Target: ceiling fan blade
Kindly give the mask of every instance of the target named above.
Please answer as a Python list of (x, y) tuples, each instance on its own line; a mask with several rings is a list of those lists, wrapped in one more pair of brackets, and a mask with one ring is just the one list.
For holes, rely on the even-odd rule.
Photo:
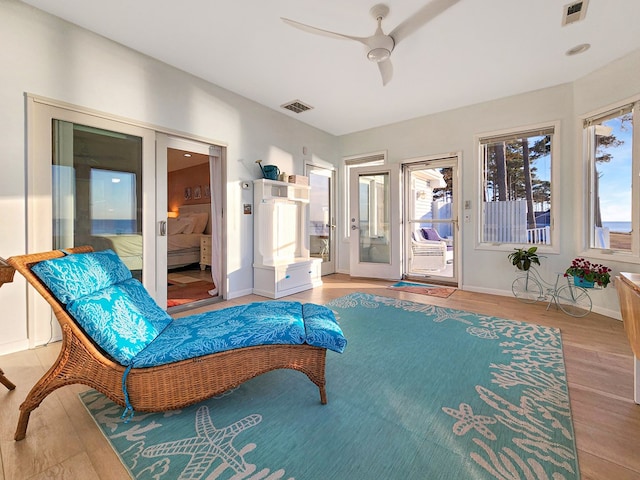
[(341, 39), (348, 39), (357, 41), (366, 45), (367, 37), (359, 37), (342, 34), (321, 29), (298, 22), (287, 18), (281, 17), (282, 21), (294, 27), (307, 32), (315, 34), (320, 35)]
[(381, 74), (383, 86), (387, 84), (392, 78), (393, 74), (393, 66), (390, 59), (385, 60), (377, 63)]
[(446, 10), (458, 2), (460, 0), (432, 0), (426, 5), (393, 29), (394, 30), (388, 34), (393, 38), (396, 45), (401, 41)]

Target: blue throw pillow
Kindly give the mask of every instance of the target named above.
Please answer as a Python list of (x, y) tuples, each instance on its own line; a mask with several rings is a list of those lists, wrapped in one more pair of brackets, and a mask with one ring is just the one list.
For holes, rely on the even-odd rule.
[(42, 261), (33, 266), (32, 270), (44, 283), (58, 300), (64, 304), (122, 281), (132, 278), (131, 273), (115, 252), (110, 250), (103, 251), (68, 255), (64, 257)]
[(145, 301), (138, 305), (135, 299), (137, 286), (117, 284), (70, 301), (67, 305), (67, 310), (85, 331), (101, 348), (122, 365), (127, 365), (131, 363), (131, 359), (153, 341), (166, 325), (161, 329), (158, 320), (161, 314), (155, 310), (151, 315), (157, 323), (148, 318), (146, 309), (150, 307), (149, 302)]
[(342, 353), (347, 343), (342, 331), (336, 320), (333, 312), (325, 306), (308, 303), (303, 305), (303, 313), (306, 335), (306, 343), (310, 345), (324, 348)]

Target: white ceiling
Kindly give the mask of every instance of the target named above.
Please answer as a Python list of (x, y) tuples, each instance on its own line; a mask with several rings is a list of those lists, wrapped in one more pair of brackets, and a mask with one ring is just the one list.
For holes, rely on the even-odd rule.
[[(562, 27), (563, 7), (572, 0), (461, 0), (398, 44), (391, 55), (395, 77), (384, 87), (376, 65), (366, 59), (363, 45), (356, 42), (314, 35), (289, 26), (279, 19), (285, 17), (329, 31), (364, 37), (374, 34), (376, 22), (368, 13), (376, 0), (132, 0), (25, 0), (29, 4), (53, 14), (327, 132), (339, 135), (572, 81), (640, 47), (640, 0), (590, 0), (585, 21)], [(432, 0), (386, 0), (391, 12), (382, 24), (385, 34)], [(297, 115), (279, 107), (295, 99), (315, 107), (311, 110)], [(581, 43), (591, 43), (590, 50), (570, 58), (564, 52)]]

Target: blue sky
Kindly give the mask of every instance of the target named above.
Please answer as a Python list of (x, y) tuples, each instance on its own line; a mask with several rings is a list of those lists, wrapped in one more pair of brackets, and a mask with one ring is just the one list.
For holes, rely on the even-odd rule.
[(624, 141), (623, 145), (615, 148), (610, 148), (606, 151), (614, 156), (611, 162), (598, 164), (597, 168), (600, 175), (600, 197), (603, 222), (631, 222), (631, 192), (632, 170), (632, 131), (628, 123), (626, 131), (621, 128), (620, 120), (616, 118), (603, 123), (603, 125), (613, 128), (613, 134), (619, 139)]

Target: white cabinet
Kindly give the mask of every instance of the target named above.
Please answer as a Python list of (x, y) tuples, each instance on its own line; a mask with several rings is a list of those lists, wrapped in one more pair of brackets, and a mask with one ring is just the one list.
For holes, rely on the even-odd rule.
[(254, 282), (253, 293), (272, 298), (278, 298), (312, 288), (322, 284), (320, 276), (322, 259), (309, 258), (309, 236), (307, 230), (307, 213), (310, 194), (310, 186), (261, 179), (254, 181)]

